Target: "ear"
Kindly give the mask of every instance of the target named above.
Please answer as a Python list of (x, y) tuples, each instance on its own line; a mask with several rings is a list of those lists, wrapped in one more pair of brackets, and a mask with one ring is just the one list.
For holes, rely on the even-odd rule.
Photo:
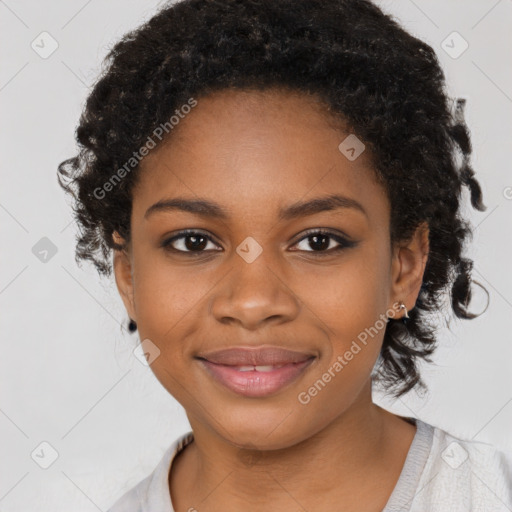
[[(131, 319), (136, 321), (136, 315), (134, 298), (133, 279), (133, 271), (131, 258), (126, 248), (122, 250), (114, 250), (113, 266), (115, 277), (117, 287), (126, 309)], [(122, 244), (125, 240), (114, 230), (113, 235), (114, 241), (118, 244)]]
[(429, 253), (429, 228), (427, 223), (424, 222), (419, 225), (414, 234), (408, 242), (402, 244), (398, 244), (393, 250), (392, 271), (392, 295), (393, 303), (402, 301), (409, 312), (414, 307), (422, 284), (425, 269)]

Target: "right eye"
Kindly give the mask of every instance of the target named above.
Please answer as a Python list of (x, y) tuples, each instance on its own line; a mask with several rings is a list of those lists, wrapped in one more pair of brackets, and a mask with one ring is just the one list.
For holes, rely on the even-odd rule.
[[(207, 249), (209, 243), (215, 247), (218, 247), (209, 236), (201, 232), (192, 230), (184, 230), (169, 238), (163, 241), (161, 245), (164, 249), (174, 252), (191, 253), (201, 253), (213, 250), (211, 249)], [(217, 251), (220, 249), (212, 249)]]

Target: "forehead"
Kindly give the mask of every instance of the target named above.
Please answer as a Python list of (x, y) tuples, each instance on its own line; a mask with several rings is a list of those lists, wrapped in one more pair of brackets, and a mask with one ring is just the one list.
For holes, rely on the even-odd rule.
[(252, 91), (225, 90), (197, 98), (197, 105), (181, 119), (170, 135), (144, 158), (139, 167), (140, 179), (134, 192), (133, 213), (134, 218), (142, 218), (147, 209), (158, 200), (180, 196), (210, 198), (235, 214), (268, 214), (300, 199), (336, 193), (355, 198), (378, 215), (386, 215), (388, 206), (385, 192), (376, 182), (369, 151), (365, 151), (355, 160), (349, 160), (338, 147), (350, 133), (339, 120), (337, 124), (333, 117), (327, 115), (326, 106), (314, 96), (282, 90)]

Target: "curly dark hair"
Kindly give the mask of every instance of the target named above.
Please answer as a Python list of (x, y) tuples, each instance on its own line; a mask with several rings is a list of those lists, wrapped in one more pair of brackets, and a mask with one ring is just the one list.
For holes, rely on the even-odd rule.
[[(431, 314), (448, 309), (443, 300), (449, 295), (455, 317), (470, 319), (476, 316), (468, 311), (471, 294), (473, 261), (462, 255), (466, 241), (472, 234), (471, 225), (460, 214), (463, 186), (468, 187), (472, 207), (484, 212), (481, 190), (468, 160), (472, 150), (462, 102), (456, 103), (445, 91), (445, 77), (432, 47), (409, 34), (389, 15), (367, 0), (185, 0), (163, 6), (150, 20), (128, 33), (109, 50), (103, 70), (87, 100), (75, 133), (79, 146), (77, 155), (60, 163), (58, 170), (59, 184), (74, 197), (73, 211), (81, 233), (77, 236), (76, 261), (91, 260), (101, 276), (112, 275), (111, 249), (124, 250), (129, 245), (132, 192), (138, 176), (136, 165), (105, 193), (97, 193), (148, 140), (149, 135), (190, 99), (224, 89), (269, 89), (273, 87), (316, 95), (327, 108), (325, 112), (342, 120), (371, 151), (376, 177), (387, 192), (391, 204), (390, 241), (407, 241), (422, 222), (428, 223), (430, 251), (419, 296), (407, 323), (391, 318), (386, 327), (376, 379), (397, 397), (417, 386), (426, 388), (417, 368), (418, 357), (428, 360), (436, 345), (436, 323), (429, 321)], [(125, 239), (118, 245), (113, 238), (114, 229)]]

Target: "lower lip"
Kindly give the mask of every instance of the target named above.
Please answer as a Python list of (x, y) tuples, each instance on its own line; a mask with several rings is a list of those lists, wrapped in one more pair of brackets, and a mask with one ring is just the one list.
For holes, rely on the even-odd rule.
[(264, 397), (277, 392), (297, 378), (310, 364), (314, 358), (311, 358), (307, 360), (299, 363), (291, 363), (267, 372), (260, 372), (255, 370), (249, 371), (240, 371), (230, 366), (216, 364), (206, 360), (199, 360), (212, 377), (235, 393), (249, 397)]

